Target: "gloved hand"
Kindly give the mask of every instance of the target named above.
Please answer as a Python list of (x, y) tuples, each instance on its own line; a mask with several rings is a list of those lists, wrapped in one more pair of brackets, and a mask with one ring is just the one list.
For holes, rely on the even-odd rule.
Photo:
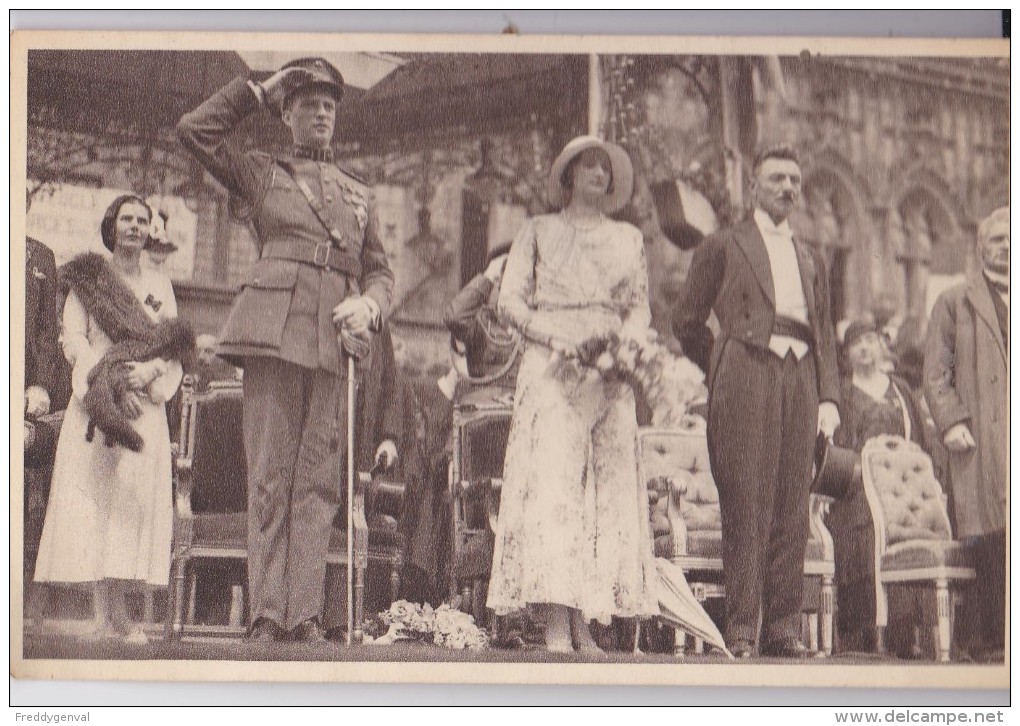
[(962, 452), (976, 447), (976, 443), (970, 430), (966, 423), (961, 422), (951, 427), (945, 434), (943, 441), (947, 449), (952, 452)]
[(828, 400), (819, 404), (817, 431), (824, 434), (829, 441), (832, 441), (835, 431), (840, 424), (840, 417), (836, 405)]
[(504, 254), (496, 257), (489, 263), (484, 273), (485, 277), (491, 281), (494, 285), (500, 282), (507, 260), (509, 254)]
[(25, 396), (25, 413), (32, 416), (39, 416), (44, 415), (49, 412), (51, 403), (48, 393), (45, 389), (39, 386), (31, 386), (26, 389)]
[(282, 110), (282, 104), (284, 99), (291, 91), (311, 79), (312, 75), (307, 69), (296, 67), (290, 67), (276, 72), (261, 84), (265, 97), (266, 103), (278, 113)]
[(332, 318), (334, 325), (339, 328), (345, 329), (358, 335), (369, 333), (376, 318), (376, 308), (369, 298), (362, 296), (353, 296), (345, 299), (333, 309)]

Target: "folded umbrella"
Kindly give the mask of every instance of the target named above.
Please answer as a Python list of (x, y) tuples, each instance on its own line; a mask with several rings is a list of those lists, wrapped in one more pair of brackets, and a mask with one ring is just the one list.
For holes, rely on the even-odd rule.
[(695, 597), (688, 584), (682, 569), (671, 561), (661, 557), (655, 559), (657, 572), (657, 592), (661, 617), (676, 628), (715, 647), (732, 659), (732, 655), (726, 647), (722, 634)]

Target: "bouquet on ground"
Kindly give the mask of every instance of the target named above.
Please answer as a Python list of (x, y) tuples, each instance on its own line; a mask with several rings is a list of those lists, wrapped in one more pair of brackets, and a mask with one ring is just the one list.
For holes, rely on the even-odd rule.
[(444, 604), (437, 608), (431, 606), (401, 600), (393, 603), (389, 608), (365, 622), (365, 643), (381, 645), (389, 644), (402, 640), (429, 643), (452, 649), (485, 649), (488, 645), (488, 635), (475, 624), (473, 616), (461, 611), (451, 604)]

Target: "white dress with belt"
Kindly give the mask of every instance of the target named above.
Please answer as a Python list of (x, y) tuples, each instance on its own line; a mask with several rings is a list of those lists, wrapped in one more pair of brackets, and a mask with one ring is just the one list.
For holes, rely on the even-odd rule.
[[(550, 349), (529, 339), (518, 376), (513, 419), (508, 443), (488, 602), (500, 614), (535, 603), (555, 603), (580, 609), (586, 618), (607, 622), (613, 617), (649, 616), (657, 613), (656, 579), (647, 492), (637, 473), (636, 441), (637, 429), (634, 392), (626, 382), (605, 380), (595, 369), (550, 357)], [(645, 331), (651, 322), (642, 234), (632, 225), (606, 220), (590, 231), (573, 228), (560, 214), (529, 219), (513, 245), (503, 277), (499, 306), (507, 321), (524, 332), (540, 318), (565, 338), (579, 343), (608, 324), (625, 336)]]

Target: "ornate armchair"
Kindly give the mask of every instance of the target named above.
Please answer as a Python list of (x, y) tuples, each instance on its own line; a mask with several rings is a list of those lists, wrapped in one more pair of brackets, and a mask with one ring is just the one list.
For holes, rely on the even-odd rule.
[[(649, 490), (650, 513), (656, 556), (670, 559), (684, 570), (693, 593), (701, 601), (725, 596), (722, 580), (722, 534), (718, 492), (710, 469), (705, 419), (692, 415), (685, 418), (681, 427), (673, 429), (643, 428), (639, 434), (639, 471)], [(805, 588), (804, 637), (812, 648), (831, 654), (833, 638), (833, 606), (834, 552), (831, 537), (822, 520), (827, 501), (812, 494), (809, 539), (805, 554), (805, 573), (810, 585)], [(701, 652), (704, 644), (694, 641), (695, 652)], [(677, 651), (683, 650), (683, 644), (678, 644)]]
[[(196, 574), (191, 564), (198, 559), (224, 559), (247, 560), (247, 474), (242, 432), (243, 401), (241, 383), (212, 384), (207, 391), (198, 392), (187, 377), (182, 388), (182, 414), (174, 476), (174, 525), (167, 630), (169, 638), (181, 638), (186, 629), (195, 633), (239, 636), (246, 630), (239, 622), (245, 609), (239, 601), (230, 607), (238, 616), (232, 625), (195, 626)], [(360, 641), (363, 612), (365, 573), (371, 561), (389, 567), (392, 599), (396, 599), (404, 549), (395, 521), (402, 505), (403, 484), (374, 482), (368, 474), (360, 474), (353, 505), (355, 540), (353, 549), (355, 565), (355, 639)], [(347, 563), (346, 526), (334, 527), (326, 561), (334, 565)]]
[(450, 595), (460, 595), (463, 609), (473, 613), (477, 623), (485, 623), (487, 616), (485, 601), (493, 554), (495, 528), (499, 509), (505, 453), (512, 416), (512, 406), (493, 395), (491, 389), (482, 389), (460, 401), (454, 406), (452, 453), (449, 475), (449, 489), (453, 527), (453, 551), (450, 563)]
[(881, 436), (870, 440), (861, 452), (864, 490), (875, 525), (876, 621), (881, 649), (884, 645), (884, 630), (888, 622), (888, 591), (891, 586), (924, 583), (933, 589), (937, 604), (937, 636), (939, 661), (949, 662), (956, 597), (960, 595), (963, 584), (975, 578), (975, 571), (966, 559), (963, 547), (954, 540), (946, 508), (946, 497), (935, 477), (931, 460), (920, 447), (899, 437)]

